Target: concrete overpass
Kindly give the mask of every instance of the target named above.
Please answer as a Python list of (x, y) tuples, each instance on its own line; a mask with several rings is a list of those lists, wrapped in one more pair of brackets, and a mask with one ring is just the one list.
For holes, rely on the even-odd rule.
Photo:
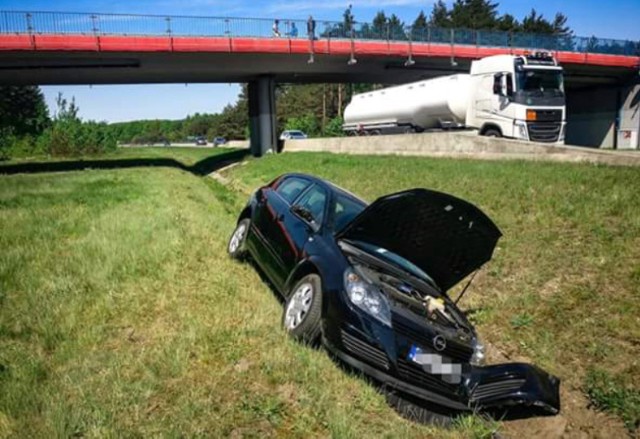
[[(569, 115), (577, 114), (576, 129), (566, 133), (571, 143), (616, 146), (621, 108), (633, 104), (640, 61), (640, 43), (573, 37), (560, 37), (451, 29), (399, 29), (375, 30), (367, 23), (357, 23), (348, 31), (342, 23), (318, 22), (314, 39), (299, 31), (306, 28), (306, 21), (281, 20), (281, 37), (272, 37), (271, 30), (272, 20), (201, 17), (178, 17), (101, 14), (36, 13), (0, 11), (0, 84), (88, 84), (214, 82), (248, 82), (253, 151), (257, 156), (276, 144), (274, 86), (276, 82), (352, 82), (401, 83), (458, 72), (468, 72), (472, 60), (496, 54), (521, 54), (528, 50), (551, 50), (565, 69)], [(591, 140), (591, 124), (599, 121), (595, 141)], [(597, 108), (593, 104), (595, 97), (599, 100)]]

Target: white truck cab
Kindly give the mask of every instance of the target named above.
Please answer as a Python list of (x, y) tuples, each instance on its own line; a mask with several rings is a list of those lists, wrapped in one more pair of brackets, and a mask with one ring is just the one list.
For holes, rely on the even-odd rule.
[(467, 110), (466, 125), (479, 129), (480, 134), (498, 136), (549, 143), (564, 143), (566, 119), (565, 99), (562, 67), (558, 66), (554, 58), (546, 53), (540, 52), (533, 55), (514, 56), (510, 55), (498, 55), (472, 62), (470, 91), (471, 97)]

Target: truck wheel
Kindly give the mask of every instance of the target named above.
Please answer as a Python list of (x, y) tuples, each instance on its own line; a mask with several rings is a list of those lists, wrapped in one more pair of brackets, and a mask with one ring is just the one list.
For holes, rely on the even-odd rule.
[(501, 132), (496, 129), (490, 128), (486, 130), (483, 135), (489, 137), (502, 137)]

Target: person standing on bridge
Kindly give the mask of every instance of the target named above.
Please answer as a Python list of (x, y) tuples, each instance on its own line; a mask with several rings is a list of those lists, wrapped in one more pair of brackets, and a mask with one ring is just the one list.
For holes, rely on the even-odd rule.
[(272, 32), (274, 37), (280, 37), (281, 35), (279, 31), (279, 20), (277, 19), (275, 19), (272, 28)]
[(308, 63), (310, 64), (314, 63), (315, 50), (314, 45), (315, 35), (315, 31), (316, 23), (311, 14), (307, 21), (307, 32), (309, 40), (309, 56)]
[(291, 24), (291, 28), (289, 34), (289, 36), (293, 38), (297, 38), (298, 36), (298, 29), (296, 26), (295, 22), (292, 22)]
[(316, 23), (312, 16), (310, 14), (309, 17), (307, 21), (307, 33), (310, 40), (311, 41), (315, 40), (315, 31)]

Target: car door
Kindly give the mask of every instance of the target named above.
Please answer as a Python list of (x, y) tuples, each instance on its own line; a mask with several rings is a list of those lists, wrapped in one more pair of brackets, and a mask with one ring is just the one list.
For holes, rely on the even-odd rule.
[(278, 287), (280, 283), (281, 267), (283, 266), (282, 255), (279, 249), (279, 242), (282, 238), (283, 233), (282, 229), (283, 225), (281, 216), (288, 211), (290, 204), (304, 192), (312, 184), (308, 179), (291, 176), (280, 181), (273, 188), (269, 187), (263, 188), (259, 194), (258, 207), (254, 213), (253, 222), (255, 235), (258, 241), (254, 247), (257, 254), (256, 258), (258, 263), (272, 282)]
[(279, 265), (276, 269), (274, 282), (278, 288), (282, 289), (291, 272), (304, 256), (304, 248), (309, 241), (321, 228), (325, 217), (328, 195), (326, 190), (318, 184), (314, 184), (298, 197), (290, 204), (281, 201), (275, 205), (277, 227), (273, 228), (274, 233), (271, 238), (273, 247), (278, 256)]

